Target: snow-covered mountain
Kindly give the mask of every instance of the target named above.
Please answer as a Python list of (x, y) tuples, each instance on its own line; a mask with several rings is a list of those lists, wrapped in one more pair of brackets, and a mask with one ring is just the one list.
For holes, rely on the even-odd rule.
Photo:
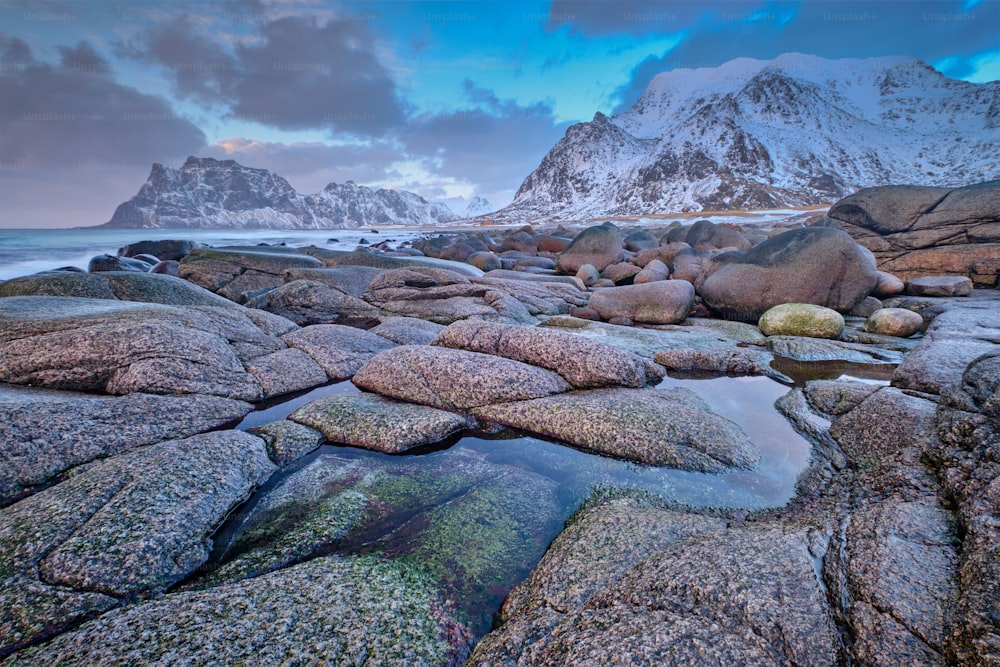
[(331, 182), (319, 194), (301, 195), (283, 178), (264, 169), (249, 168), (230, 160), (190, 157), (179, 170), (155, 162), (149, 177), (136, 196), (118, 206), (111, 220), (103, 226), (117, 228), (247, 228), (302, 229), (348, 228), (375, 225), (432, 225), (450, 222), (460, 218), (444, 206), (432, 203), (411, 192), (364, 187), (351, 182), (340, 185)]
[(792, 52), (771, 61), (736, 59), (717, 68), (670, 70), (655, 77), (632, 109), (610, 119), (599, 112), (591, 122), (573, 125), (522, 184), (512, 204), (498, 212), (498, 218), (581, 218), (721, 209), (767, 208), (832, 202), (863, 187), (890, 184), (959, 185), (1000, 178), (1000, 82), (974, 84), (950, 79), (918, 60), (900, 57), (834, 61)]
[(470, 218), (486, 214), (495, 210), (487, 199), (479, 196), (473, 196), (470, 200), (463, 197), (453, 197), (436, 201), (441, 204), (447, 207), (454, 213), (462, 218)]

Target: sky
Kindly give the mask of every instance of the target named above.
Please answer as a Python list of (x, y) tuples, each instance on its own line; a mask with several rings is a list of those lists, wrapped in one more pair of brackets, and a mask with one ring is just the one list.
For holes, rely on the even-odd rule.
[(976, 82), (1000, 79), (1000, 0), (740, 1), (493, 0), (482, 2), (251, 0), (192, 2), (76, 0), (52, 2), (0, 0), (0, 228), (84, 226), (103, 223), (144, 184), (154, 161), (178, 168), (189, 155), (214, 157), (276, 172), (306, 195), (333, 181), (410, 190), (430, 199), (485, 197), (496, 209), (510, 202), (520, 184), (572, 124), (628, 110), (656, 74), (678, 68), (714, 67), (739, 56), (768, 60), (788, 51), (839, 59), (897, 55), (918, 57), (950, 77)]

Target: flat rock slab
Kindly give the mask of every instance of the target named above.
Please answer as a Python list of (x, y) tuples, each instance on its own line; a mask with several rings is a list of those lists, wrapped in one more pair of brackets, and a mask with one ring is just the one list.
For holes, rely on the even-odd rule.
[(372, 333), (402, 345), (429, 345), (446, 327), (437, 323), (410, 317), (389, 317), (382, 320), (380, 324), (368, 330)]
[(552, 328), (538, 328), (471, 320), (452, 324), (433, 341), (434, 345), (500, 356), (551, 370), (559, 374), (575, 388), (582, 389), (610, 386), (643, 387), (650, 381), (663, 378), (663, 372), (647, 361), (625, 350), (606, 343), (578, 336)]
[(731, 421), (713, 413), (701, 399), (687, 389), (658, 390), (600, 389), (474, 409), (476, 416), (542, 435), (561, 439), (571, 444), (608, 455), (651, 465), (665, 466), (702, 472), (721, 472), (733, 467), (750, 469), (758, 462), (760, 453), (741, 428)]
[(471, 278), (483, 276), (483, 271), (471, 265), (462, 262), (426, 257), (406, 257), (374, 252), (369, 250), (339, 251), (311, 246), (300, 249), (305, 253), (317, 258), (330, 267), (351, 267), (356, 266), (376, 268), (386, 270), (409, 268), (420, 268), (445, 269)]
[(93, 463), (65, 481), (0, 511), (0, 639), (0, 655), (74, 624), (97, 612), (119, 605), (122, 600), (163, 590), (186, 576), (207, 559), (211, 543), (208, 536), (230, 511), (274, 470), (260, 439), (239, 431), (218, 431), (137, 449)]
[(5, 504), (75, 466), (142, 446), (192, 435), (220, 427), (246, 415), (252, 409), (249, 403), (217, 397), (198, 395), (172, 397), (144, 394), (133, 394), (122, 397), (104, 397), (75, 393), (23, 388), (0, 384), (0, 504)]
[(369, 360), (379, 352), (393, 348), (397, 345), (389, 340), (363, 330), (341, 325), (330, 324), (308, 326), (281, 337), (288, 346), (301, 350), (310, 356), (326, 373), (334, 382), (348, 379)]
[(368, 558), (320, 558), (271, 574), (204, 591), (175, 593), (158, 600), (111, 612), (40, 647), (25, 650), (10, 661), (10, 665), (64, 664), (77, 665), (174, 664), (188, 662), (203, 664), (313, 664), (460, 665), (468, 653), (472, 633), (449, 614), (437, 593), (409, 567)]
[(463, 429), (474, 427), (474, 421), (467, 416), (421, 405), (396, 401), (375, 394), (351, 394), (329, 397), (314, 401), (293, 412), (288, 419), (318, 430), (330, 441), (390, 453), (399, 453), (418, 446), (438, 442)]
[(16, 278), (0, 283), (0, 297), (23, 296), (58, 296), (113, 299), (181, 306), (203, 306), (236, 307), (234, 303), (188, 281), (168, 275), (148, 273), (128, 272), (77, 273), (65, 272), (44, 272), (37, 274)]
[(558, 374), (520, 362), (487, 354), (429, 346), (401, 346), (378, 354), (362, 367), (353, 378), (353, 382), (362, 389), (405, 401), (424, 404), (448, 410), (461, 410), (498, 403), (536, 398), (569, 391), (572, 387)]
[(307, 354), (300, 349), (288, 348), (245, 362), (245, 367), (260, 385), (265, 399), (307, 389), (326, 383), (329, 379), (324, 369)]
[(913, 296), (922, 296), (941, 297), (968, 296), (974, 288), (972, 282), (968, 277), (962, 276), (928, 276), (911, 279), (906, 284), (906, 294)]
[(71, 390), (98, 391), (113, 394), (144, 392), (160, 394), (206, 394), (251, 401), (260, 399), (263, 392), (257, 380), (246, 371), (243, 362), (287, 347), (282, 341), (264, 331), (245, 309), (206, 307), (178, 307), (145, 303), (63, 297), (12, 297), (0, 299), (0, 381)]
[(775, 355), (798, 361), (810, 362), (825, 361), (840, 361), (863, 364), (900, 364), (905, 356), (900, 352), (871, 345), (867, 345), (799, 336), (772, 336), (767, 339), (767, 347)]
[(316, 430), (288, 420), (281, 420), (247, 430), (248, 432), (264, 440), (268, 455), (274, 463), (280, 467), (284, 467), (321, 446), (325, 441), (323, 434)]
[(307, 326), (312, 324), (347, 323), (363, 323), (377, 320), (380, 314), (376, 308), (356, 297), (338, 290), (323, 283), (309, 280), (295, 280), (263, 293), (248, 297), (245, 301), (246, 306), (263, 310), (282, 316), (301, 326)]

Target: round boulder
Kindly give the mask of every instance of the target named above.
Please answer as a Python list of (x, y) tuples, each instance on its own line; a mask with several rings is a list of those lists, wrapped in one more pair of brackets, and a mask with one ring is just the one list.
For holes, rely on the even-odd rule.
[(688, 315), (694, 303), (695, 294), (693, 286), (685, 281), (667, 280), (643, 284), (604, 288), (594, 293), (588, 306), (596, 311), (604, 320), (611, 320), (615, 318), (626, 318), (636, 323), (657, 324), (674, 324), (684, 320)]
[(836, 311), (822, 306), (800, 303), (787, 303), (770, 308), (761, 316), (758, 325), (764, 336), (796, 336), (816, 338), (835, 339), (841, 335), (845, 325), (843, 317)]
[(500, 259), (492, 252), (484, 251), (474, 253), (467, 258), (467, 263), (485, 272), (496, 270), (502, 268)]
[(669, 267), (658, 259), (654, 259), (647, 264), (633, 279), (634, 284), (642, 284), (652, 282), (667, 280), (669, 277)]
[(846, 312), (862, 301), (877, 284), (878, 278), (874, 258), (845, 232), (826, 227), (808, 227), (789, 231), (774, 237), (743, 253), (727, 253), (729, 261), (706, 277), (700, 287), (700, 295), (711, 310), (728, 318), (754, 322), (771, 307), (786, 303), (801, 303), (817, 305)]
[(896, 276), (890, 273), (882, 271), (877, 271), (878, 280), (876, 285), (872, 292), (872, 296), (879, 298), (884, 298), (901, 294), (905, 291), (905, 283)]
[(864, 330), (869, 333), (906, 338), (912, 336), (923, 328), (923, 318), (916, 312), (901, 308), (883, 308), (872, 313), (865, 322)]
[(609, 222), (603, 224), (586, 228), (578, 234), (560, 255), (557, 261), (557, 268), (563, 273), (572, 275), (576, 273), (583, 264), (591, 264), (600, 271), (612, 264), (622, 261), (624, 257), (620, 230), (613, 224)]

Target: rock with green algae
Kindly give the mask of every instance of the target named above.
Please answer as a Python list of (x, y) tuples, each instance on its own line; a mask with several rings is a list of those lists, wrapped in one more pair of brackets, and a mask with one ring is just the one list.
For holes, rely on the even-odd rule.
[(760, 452), (741, 428), (733, 422), (712, 412), (705, 403), (690, 390), (678, 388), (669, 390), (605, 389), (572, 392), (561, 395), (487, 406), (472, 410), (477, 417), (562, 440), (587, 449), (637, 462), (703, 472), (721, 472), (733, 467), (751, 469), (760, 458)]
[(389, 563), (370, 558), (323, 557), (270, 574), (202, 591), (184, 591), (110, 612), (42, 645), (22, 651), (7, 663), (13, 665), (59, 664), (63, 665), (202, 664), (283, 664), (378, 665), (408, 667), (415, 665), (459, 666), (470, 650), (471, 632), (454, 618), (427, 578), (402, 563)]
[(274, 463), (280, 467), (284, 467), (321, 446), (325, 441), (323, 434), (316, 430), (294, 422), (285, 420), (281, 420), (247, 430), (264, 440), (267, 449), (268, 455)]
[(330, 441), (388, 453), (399, 453), (418, 446), (438, 442), (461, 430), (474, 427), (475, 421), (469, 416), (426, 406), (392, 400), (376, 394), (362, 393), (327, 397), (310, 402), (289, 415), (289, 420), (317, 429)]
[(133, 597), (151, 595), (183, 579), (208, 558), (211, 532), (244, 498), (274, 470), (260, 439), (239, 431), (218, 431), (135, 449), (79, 468), (68, 479), (0, 511), (0, 656), (57, 632)]
[(757, 325), (765, 336), (795, 336), (815, 338), (836, 339), (841, 335), (845, 325), (843, 316), (835, 310), (817, 305), (802, 303), (786, 303), (772, 307), (762, 314)]

